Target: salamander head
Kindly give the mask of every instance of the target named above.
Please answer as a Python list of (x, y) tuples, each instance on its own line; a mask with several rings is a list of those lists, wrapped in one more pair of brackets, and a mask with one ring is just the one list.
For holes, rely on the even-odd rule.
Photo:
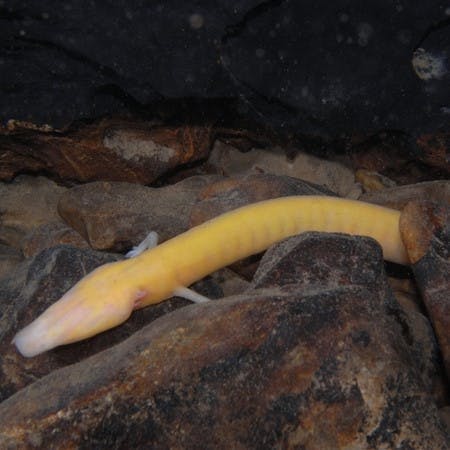
[(98, 268), (81, 280), (62, 297), (45, 311), (34, 321), (16, 334), (13, 341), (21, 354), (27, 357), (31, 357), (61, 345), (78, 341), (92, 336), (120, 324), (126, 320), (146, 295), (146, 291), (132, 286), (123, 276), (121, 262), (106, 264)]

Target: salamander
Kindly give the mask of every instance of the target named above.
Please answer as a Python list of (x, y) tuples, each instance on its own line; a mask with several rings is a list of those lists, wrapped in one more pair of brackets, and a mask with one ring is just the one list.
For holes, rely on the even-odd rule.
[(132, 258), (103, 265), (84, 277), (55, 303), (16, 335), (13, 341), (22, 355), (31, 357), (58, 346), (82, 340), (118, 325), (127, 320), (133, 310), (163, 301), (175, 295), (199, 302), (208, 300), (187, 287), (194, 282), (217, 270), (245, 257), (255, 254), (284, 239), (308, 231), (336, 232), (373, 237), (380, 243), (385, 259), (400, 264), (408, 264), (409, 260), (400, 235), (399, 226), (400, 211), (359, 201), (325, 196), (292, 196), (258, 202), (228, 212), (199, 225)]

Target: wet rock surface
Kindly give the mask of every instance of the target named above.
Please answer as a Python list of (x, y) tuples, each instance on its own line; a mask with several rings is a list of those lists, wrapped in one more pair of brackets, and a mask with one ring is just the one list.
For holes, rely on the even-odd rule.
[(448, 149), (450, 145), (450, 133), (447, 128), (447, 132), (432, 134), (424, 134), (417, 139), (417, 144), (421, 153), (420, 158), (424, 163), (428, 164), (432, 167), (442, 171), (448, 178), (450, 175), (450, 167), (448, 155)]
[(156, 231), (163, 241), (189, 229), (189, 215), (192, 207), (197, 201), (197, 195), (199, 190), (208, 183), (216, 180), (216, 176), (200, 176), (189, 178), (173, 185), (157, 189), (128, 183), (99, 182), (86, 184), (72, 188), (66, 195), (61, 196), (58, 205), (58, 211), (61, 217), (84, 237), (93, 248), (120, 251), (128, 250), (132, 246), (141, 242), (150, 231)]
[(2, 162), (0, 166), (0, 180), (9, 180), (19, 173), (46, 173), (60, 181), (71, 182), (84, 182), (102, 180), (120, 181), (145, 184), (152, 182), (176, 167), (206, 157), (212, 144), (211, 130), (207, 127), (183, 126), (175, 127), (163, 126), (147, 121), (132, 121), (124, 119), (103, 119), (89, 124), (77, 123), (65, 130), (57, 131), (43, 131), (32, 126), (15, 126), (5, 129), (0, 129), (0, 144), (2, 148)]
[(450, 205), (443, 204), (439, 205), (425, 202), (410, 202), (402, 212), (400, 228), (408, 253), (412, 262), (412, 269), (436, 333), (449, 379), (450, 379), (450, 259), (449, 251), (450, 247)]
[[(449, 139), (448, 132), (429, 134), (424, 134), (418, 137), (405, 135), (401, 130), (380, 130), (370, 134), (364, 134), (353, 133), (339, 144), (343, 153), (339, 159), (355, 169), (362, 169), (380, 173), (401, 185), (405, 185), (442, 179), (447, 181), (450, 176), (450, 166), (448, 156)], [(447, 130), (448, 126), (442, 129)]]
[(60, 196), (66, 189), (45, 177), (34, 177), (23, 175), (18, 177), (11, 183), (0, 183), (0, 240), (3, 244), (8, 245), (17, 249), (21, 249), (25, 238), (29, 233), (34, 231), (37, 227), (48, 223), (61, 221), (56, 209), (57, 204)]
[[(410, 331), (388, 286), (383, 270), (380, 248), (373, 240), (335, 235), (326, 237), (325, 249), (331, 246), (337, 257), (347, 262), (347, 269), (338, 268), (332, 259), (323, 255), (317, 233), (301, 238), (293, 238), (272, 249), (262, 263), (253, 287), (248, 293), (205, 304), (190, 306), (158, 319), (122, 343), (74, 365), (55, 371), (12, 396), (0, 405), (0, 444), (5, 448), (17, 446), (25, 448), (93, 445), (97, 448), (121, 448), (125, 446), (163, 448), (201, 447), (206, 448), (246, 448), (282, 446), (309, 448), (339, 448), (351, 446), (359, 448), (402, 447), (447, 449), (448, 438), (412, 351)], [(284, 265), (302, 273), (297, 284)], [(299, 263), (298, 253), (316, 264)], [(318, 281), (326, 283), (320, 289)]]
[(6, 276), (10, 273), (23, 261), (23, 257), (22, 252), (10, 246), (6, 245), (0, 244), (0, 280), (5, 276)]
[[(298, 289), (328, 291), (348, 284), (364, 286), (377, 285), (381, 280), (386, 283), (383, 266), (379, 264), (381, 248), (375, 241), (369, 238), (358, 239), (344, 234), (308, 232), (280, 243), (270, 248), (264, 255), (252, 283), (253, 288), (268, 288), (281, 285), (294, 286)], [(394, 316), (400, 325), (415, 365), (420, 368), (423, 385), (434, 395), (440, 405), (447, 394), (445, 375), (443, 374), (439, 348), (429, 320), (416, 305), (412, 309), (410, 303), (404, 305), (396, 291), (395, 296), (396, 301), (390, 301), (388, 309), (390, 315)], [(368, 255), (359, 270), (348, 270), (348, 265), (357, 267), (362, 255)], [(392, 283), (391, 279), (384, 287), (391, 297)], [(295, 259), (295, 266), (291, 264)]]
[(44, 224), (37, 227), (27, 235), (23, 242), (22, 249), (24, 256), (28, 258), (36, 255), (46, 249), (54, 247), (58, 245), (70, 245), (79, 248), (90, 248), (88, 242), (78, 233), (72, 228), (61, 221)]

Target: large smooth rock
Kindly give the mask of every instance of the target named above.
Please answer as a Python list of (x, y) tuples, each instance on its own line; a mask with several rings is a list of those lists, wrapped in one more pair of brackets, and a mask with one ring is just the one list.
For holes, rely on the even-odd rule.
[(120, 251), (128, 250), (131, 246), (142, 241), (150, 231), (157, 231), (162, 241), (188, 230), (191, 210), (197, 201), (197, 195), (200, 189), (209, 183), (222, 177), (212, 176), (199, 176), (189, 178), (172, 185), (159, 188), (153, 188), (129, 183), (111, 182), (94, 182), (74, 187), (61, 197), (58, 206), (59, 214), (71, 227), (79, 232), (90, 244), (93, 248)]

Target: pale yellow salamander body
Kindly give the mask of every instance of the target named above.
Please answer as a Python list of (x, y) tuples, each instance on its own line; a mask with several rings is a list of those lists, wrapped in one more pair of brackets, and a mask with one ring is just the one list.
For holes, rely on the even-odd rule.
[(83, 339), (120, 324), (128, 318), (132, 310), (162, 301), (174, 295), (179, 288), (185, 287), (215, 271), (247, 256), (261, 252), (280, 240), (307, 231), (338, 232), (372, 237), (380, 243), (386, 260), (402, 264), (409, 262), (399, 231), (400, 212), (384, 207), (357, 201), (325, 196), (293, 196), (259, 202), (231, 211), (191, 229), (134, 258), (101, 266), (81, 280), (58, 301), (46, 310), (42, 315), (16, 335), (14, 341), (21, 353), (27, 356), (33, 356), (54, 347)]

